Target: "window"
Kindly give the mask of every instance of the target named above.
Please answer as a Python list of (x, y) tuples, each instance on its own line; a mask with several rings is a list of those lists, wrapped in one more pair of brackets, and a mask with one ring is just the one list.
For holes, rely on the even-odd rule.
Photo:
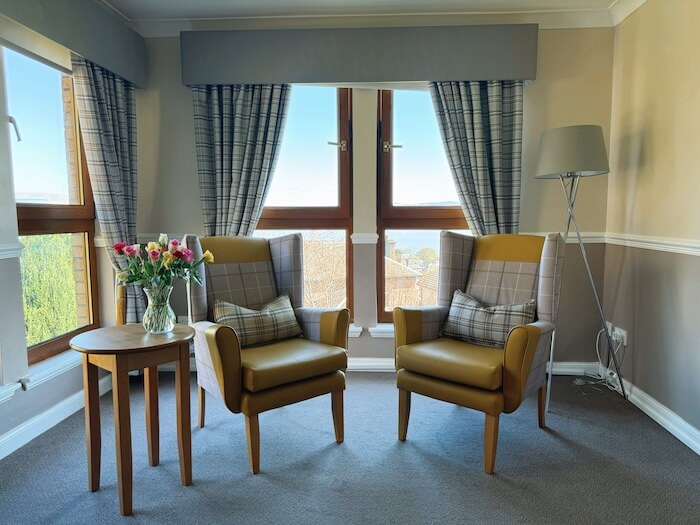
[(351, 153), (350, 127), (351, 109), (350, 90), (327, 87), (294, 85), (291, 91), (287, 117), (279, 155), (265, 207), (255, 235), (269, 237), (300, 231), (304, 239), (305, 306), (321, 307), (347, 307), (352, 310), (352, 280), (350, 230), (352, 225), (350, 165)]
[(16, 119), (22, 141), (12, 141), (11, 153), (20, 240), (25, 246), (20, 260), (22, 279), (26, 337), (31, 364), (66, 350), (70, 338), (75, 334), (98, 326), (94, 244), (94, 207), (81, 145), (71, 77), (9, 49), (3, 49), (9, 113)]
[(440, 231), (444, 229), (466, 229), (467, 225), (457, 197), (429, 93), (425, 91), (395, 91), (379, 91), (379, 128), (378, 222), (379, 240), (377, 255), (378, 316), (380, 322), (392, 322), (391, 310), (396, 306), (437, 305), (437, 269)]

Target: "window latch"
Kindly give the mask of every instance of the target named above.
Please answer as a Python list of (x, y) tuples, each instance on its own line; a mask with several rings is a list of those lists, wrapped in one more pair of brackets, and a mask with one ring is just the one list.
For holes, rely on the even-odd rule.
[(16, 135), (17, 139), (17, 143), (18, 142), (22, 141), (21, 136), (16, 120), (13, 116), (9, 116), (9, 122), (14, 128)]
[(336, 146), (340, 148), (340, 151), (344, 152), (347, 151), (347, 140), (344, 139), (337, 142), (328, 141), (328, 145), (331, 145)]
[(390, 152), (392, 148), (401, 148), (404, 146), (402, 145), (396, 145), (392, 144), (391, 145), (389, 141), (384, 141), (383, 144), (382, 148), (384, 153), (388, 153)]

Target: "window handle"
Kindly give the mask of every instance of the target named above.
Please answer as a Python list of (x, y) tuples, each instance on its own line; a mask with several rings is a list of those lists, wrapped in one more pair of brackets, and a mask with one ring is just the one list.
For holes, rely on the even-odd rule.
[(337, 142), (328, 141), (328, 145), (331, 145), (336, 146), (340, 148), (340, 151), (344, 152), (347, 151), (347, 140), (344, 139)]
[(383, 151), (384, 153), (388, 153), (390, 152), (392, 148), (401, 148), (404, 146), (402, 145), (396, 145), (392, 144), (391, 145), (389, 141), (384, 141), (383, 144)]
[(16, 135), (17, 139), (17, 143), (18, 142), (22, 141), (21, 136), (16, 120), (13, 116), (9, 116), (9, 122), (14, 128)]

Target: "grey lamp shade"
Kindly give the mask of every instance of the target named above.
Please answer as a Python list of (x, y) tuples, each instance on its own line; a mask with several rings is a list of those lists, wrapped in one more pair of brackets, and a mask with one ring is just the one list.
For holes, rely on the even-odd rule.
[(609, 166), (601, 127), (596, 125), (578, 125), (550, 129), (543, 132), (541, 136), (539, 152), (535, 174), (535, 178), (559, 178), (560, 175), (572, 173), (581, 176), (591, 176), (604, 174), (609, 172)]

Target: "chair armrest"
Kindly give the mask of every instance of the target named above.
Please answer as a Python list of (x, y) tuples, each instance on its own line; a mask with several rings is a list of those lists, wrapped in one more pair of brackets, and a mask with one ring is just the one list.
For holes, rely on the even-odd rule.
[(516, 326), (510, 332), (506, 341), (504, 352), (503, 390), (504, 398), (504, 412), (510, 413), (517, 409), (521, 403), (533, 361), (537, 352), (540, 340), (545, 336), (552, 333), (555, 328), (555, 324), (545, 321), (537, 321), (529, 324)]
[(194, 342), (198, 384), (208, 392), (223, 400), (228, 408), (235, 413), (240, 413), (241, 397), (241, 360), (239, 340), (234, 330), (230, 327), (205, 321), (201, 321), (191, 324), (195, 331)]
[(449, 308), (442, 306), (432, 306), (428, 307), (396, 307), (393, 312), (395, 336), (395, 349), (405, 345), (437, 338), (448, 314)]
[(350, 313), (348, 309), (344, 308), (323, 308), (301, 307), (295, 309), (295, 313), (303, 331), (305, 338), (326, 344), (340, 347), (347, 350), (348, 344), (348, 334)]

